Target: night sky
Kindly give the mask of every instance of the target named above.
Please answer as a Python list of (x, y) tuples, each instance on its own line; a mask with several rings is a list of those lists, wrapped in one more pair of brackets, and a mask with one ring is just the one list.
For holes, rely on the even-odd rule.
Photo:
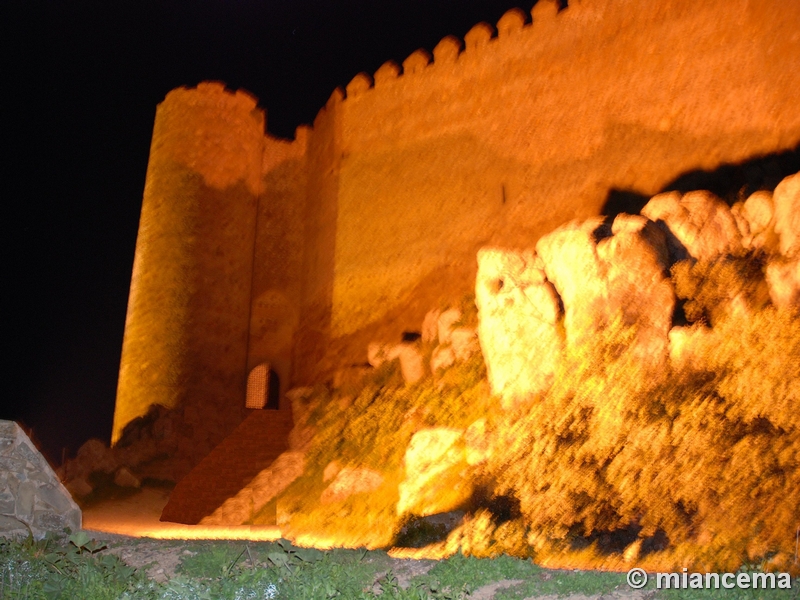
[[(4, 359), (0, 418), (23, 422), (55, 467), (60, 463), (63, 447), (71, 456), (87, 438), (110, 439), (124, 320), (155, 107), (172, 88), (211, 79), (253, 92), (267, 111), (268, 131), (291, 139), (298, 124), (311, 123), (336, 86), (345, 86), (359, 71), (373, 72), (388, 59), (399, 63), (420, 46), (431, 51), (441, 38), (452, 33), (460, 38), (478, 21), (496, 22), (505, 11), (515, 6), (514, 0), (236, 0), (134, 1), (4, 0), (0, 3), (0, 51), (3, 87), (0, 96), (4, 158), (2, 163), (3, 323)], [(529, 11), (534, 0), (520, 6)]]

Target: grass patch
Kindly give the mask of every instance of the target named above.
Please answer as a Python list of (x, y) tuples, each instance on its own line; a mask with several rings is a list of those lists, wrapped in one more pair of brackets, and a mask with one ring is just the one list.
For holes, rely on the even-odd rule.
[[(285, 540), (274, 542), (193, 541), (179, 544), (181, 562), (174, 577), (161, 583), (149, 579), (143, 570), (135, 571), (109, 552), (106, 543), (93, 541), (83, 532), (69, 536), (50, 536), (41, 541), (0, 540), (0, 599), (53, 599), (58, 598), (174, 600), (223, 598), (240, 600), (282, 599), (293, 600), (390, 598), (404, 600), (451, 599), (468, 598), (483, 585), (518, 579), (521, 583), (495, 591), (496, 600), (548, 595), (605, 595), (615, 590), (628, 591), (624, 574), (589, 571), (545, 570), (529, 561), (503, 555), (492, 559), (456, 555), (438, 562), (427, 573), (407, 578), (401, 585), (397, 563), (383, 551), (345, 550), (321, 551), (296, 547)], [(652, 576), (644, 593), (653, 598), (707, 600), (725, 597), (745, 600), (760, 598), (795, 600), (800, 592), (800, 582), (794, 578), (792, 590), (657, 590)]]

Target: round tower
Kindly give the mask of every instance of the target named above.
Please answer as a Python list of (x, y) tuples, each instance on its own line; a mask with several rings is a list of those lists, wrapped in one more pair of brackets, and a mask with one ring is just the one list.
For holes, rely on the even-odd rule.
[(196, 428), (225, 429), (224, 423), (235, 424), (244, 405), (250, 301), (256, 217), (266, 118), (253, 97), (242, 91), (232, 93), (218, 83), (203, 83), (192, 89), (182, 88), (171, 91), (157, 108), (143, 200), (126, 321), (111, 443), (117, 442), (127, 422), (146, 413), (153, 403), (169, 407), (191, 404)]

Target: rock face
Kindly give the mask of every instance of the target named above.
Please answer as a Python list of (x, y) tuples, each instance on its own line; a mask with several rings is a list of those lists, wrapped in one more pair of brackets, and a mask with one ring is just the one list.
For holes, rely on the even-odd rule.
[(601, 330), (618, 317), (627, 325), (638, 325), (637, 351), (657, 364), (665, 356), (675, 299), (670, 283), (666, 276), (668, 265), (668, 253), (665, 236), (653, 223), (641, 216), (620, 214), (611, 225), (612, 236), (595, 241), (606, 226), (600, 218), (569, 224), (540, 239), (536, 248), (544, 264), (544, 271), (558, 293), (564, 306), (564, 325), (568, 345), (575, 347), (587, 343)]
[(749, 196), (744, 203), (738, 202), (730, 209), (741, 234), (743, 246), (747, 249), (760, 250), (762, 249), (768, 251), (777, 246), (774, 228), (774, 211), (772, 194), (766, 191), (758, 191)]
[(729, 208), (723, 201), (707, 191), (693, 191), (683, 195), (678, 192), (670, 192), (654, 196), (641, 211), (642, 215), (662, 226), (666, 233), (670, 234), (670, 255), (673, 261), (689, 257), (701, 260), (711, 260), (721, 255), (739, 253), (742, 249), (741, 235), (734, 216)]
[(662, 231), (644, 217), (622, 214), (614, 220), (612, 227), (613, 236), (600, 241), (597, 246), (597, 253), (603, 263), (608, 302), (606, 318), (621, 316), (624, 324), (639, 326), (633, 349), (646, 367), (659, 367), (667, 356), (668, 334), (671, 326), (675, 303), (675, 296), (668, 275), (668, 255), (665, 236)]
[(407, 384), (412, 385), (416, 383), (424, 377), (426, 373), (425, 366), (421, 352), (415, 343), (401, 343), (394, 347), (388, 354), (388, 359), (391, 360), (398, 358), (400, 363), (401, 371), (404, 380)]
[(321, 495), (320, 502), (324, 504), (343, 500), (352, 495), (358, 493), (363, 493), (373, 491), (380, 487), (384, 481), (383, 476), (379, 473), (370, 469), (345, 467), (341, 469)]
[(404, 381), (410, 385), (418, 382), (426, 373), (423, 357), (416, 342), (405, 342), (395, 345), (383, 344), (374, 342), (368, 345), (367, 354), (368, 362), (372, 367), (376, 368), (387, 362), (399, 359), (401, 371)]
[(559, 329), (561, 308), (558, 296), (552, 284), (547, 281), (541, 264), (531, 252), (517, 253), (494, 249), (482, 249), (478, 255), (478, 272), (476, 282), (476, 302), (479, 314), (478, 334), (492, 391), (500, 397), (504, 407), (510, 407), (516, 399), (548, 388), (561, 355), (563, 343)]
[(564, 307), (564, 322), (567, 344), (576, 346), (587, 340), (606, 324), (605, 318), (607, 299), (607, 287), (604, 280), (603, 266), (597, 252), (594, 232), (603, 226), (603, 218), (594, 218), (583, 222), (572, 222), (542, 237), (536, 245), (536, 251), (543, 263), (543, 270), (548, 280), (554, 285)]
[(800, 255), (800, 172), (782, 180), (775, 190), (773, 195), (775, 224), (774, 229), (780, 238), (779, 248), (782, 255), (786, 257), (795, 257)]
[(60, 481), (53, 470), (19, 426), (11, 421), (0, 420), (0, 536), (25, 536), (32, 534), (35, 539), (42, 539), (48, 531), (56, 532), (68, 527), (73, 530), (81, 529), (82, 517), (80, 509)]
[(514, 404), (514, 400), (548, 389), (565, 346), (575, 348), (588, 343), (603, 329), (617, 318), (625, 324), (638, 326), (634, 350), (640, 357), (644, 366), (655, 368), (663, 364), (668, 354), (668, 336), (676, 299), (667, 276), (668, 252), (665, 235), (656, 225), (642, 216), (620, 214), (609, 229), (612, 235), (596, 241), (608, 228), (601, 218), (568, 224), (541, 238), (535, 252), (513, 252), (487, 249), (480, 252), (476, 296), (479, 313), (479, 335), (493, 393), (498, 394), (505, 409)]
[(793, 259), (775, 259), (769, 262), (766, 269), (766, 280), (769, 287), (770, 299), (775, 306), (781, 309), (800, 309), (800, 256)]
[(465, 472), (468, 468), (466, 446), (462, 431), (448, 428), (423, 429), (413, 435), (405, 454), (405, 469), (406, 477), (399, 487), (398, 515), (411, 514), (423, 516), (447, 512), (461, 507), (468, 499), (472, 491), (472, 485), (465, 476)]

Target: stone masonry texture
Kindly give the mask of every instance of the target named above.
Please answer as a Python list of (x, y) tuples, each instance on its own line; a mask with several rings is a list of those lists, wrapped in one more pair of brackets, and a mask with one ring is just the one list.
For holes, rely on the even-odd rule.
[(36, 539), (42, 539), (47, 532), (60, 532), (67, 528), (75, 531), (81, 528), (82, 520), (81, 511), (46, 460), (21, 428), (13, 421), (0, 420), (0, 536), (19, 536), (26, 537), (30, 534)]
[(192, 396), (223, 411), (243, 404), (247, 369), (265, 361), (274, 366), (284, 388), (320, 380), (342, 365), (364, 363), (368, 341), (416, 329), (429, 307), (469, 292), (475, 280), (479, 247), (532, 248), (540, 236), (573, 219), (601, 214), (612, 191), (632, 191), (649, 198), (684, 174), (796, 149), (800, 143), (800, 116), (796, 92), (800, 87), (800, 3), (775, 0), (666, 0), (644, 4), (631, 0), (576, 0), (557, 13), (552, 2), (538, 2), (532, 14), (513, 8), (496, 25), (478, 24), (461, 41), (448, 36), (430, 52), (416, 52), (400, 65), (387, 63), (372, 76), (359, 73), (344, 90), (336, 89), (311, 126), (300, 127), (293, 142), (265, 134), (265, 116), (251, 96), (209, 83), (170, 92), (157, 110), (132, 282), (113, 435), (154, 403), (173, 406)]

